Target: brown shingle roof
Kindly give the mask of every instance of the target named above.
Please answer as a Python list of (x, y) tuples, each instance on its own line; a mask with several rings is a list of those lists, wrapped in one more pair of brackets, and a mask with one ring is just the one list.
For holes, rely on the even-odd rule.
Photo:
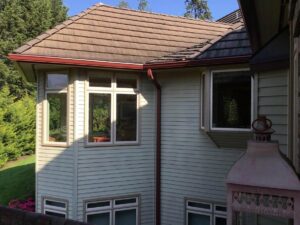
[(71, 18), (60, 25), (29, 42), (15, 51), (16, 54), (77, 59), (132, 63), (136, 63), (141, 64), (163, 56), (169, 55), (174, 52), (181, 54), (194, 53), (212, 40), (220, 37), (232, 30), (232, 25), (228, 24), (189, 19), (183, 17), (179, 17), (117, 8), (101, 4), (97, 4), (77, 16)]

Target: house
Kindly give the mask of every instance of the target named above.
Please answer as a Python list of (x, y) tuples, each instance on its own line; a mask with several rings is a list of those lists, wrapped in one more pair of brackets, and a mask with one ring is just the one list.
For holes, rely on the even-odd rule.
[[(272, 120), (275, 134), (271, 137), (279, 142), (281, 151), (294, 162), (294, 166), (299, 172), (298, 153), (298, 93), (298, 67), (299, 1), (276, 1), (270, 6), (267, 1), (253, 1), (241, 0), (240, 4), (245, 20), (245, 26), (239, 10), (215, 22), (211, 22), (117, 8), (98, 4), (27, 43), (9, 56), (28, 80), (38, 84), (37, 110), (36, 171), (36, 197), (37, 211), (50, 215), (65, 217), (98, 225), (115, 224), (141, 225), (226, 224), (226, 191), (225, 178), (232, 165), (245, 152), (247, 140), (252, 137), (251, 123), (259, 114), (263, 114)], [(286, 224), (274, 218), (264, 224)], [(294, 42), (295, 55), (290, 54), (289, 45)], [(293, 30), (286, 29), (293, 18)], [(247, 219), (241, 218), (242, 224), (247, 224)], [(289, 63), (294, 58), (293, 66)]]

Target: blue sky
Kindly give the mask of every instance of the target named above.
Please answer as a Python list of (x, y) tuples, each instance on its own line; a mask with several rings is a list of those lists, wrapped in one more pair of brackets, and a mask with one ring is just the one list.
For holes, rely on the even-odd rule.
[[(180, 16), (184, 14), (185, 10), (185, 6), (184, 4), (185, 0), (148, 0), (150, 9), (153, 12), (161, 13)], [(208, 3), (213, 15), (213, 19), (217, 19), (237, 9), (238, 5), (237, 0), (208, 0)], [(115, 6), (119, 4), (119, 0), (64, 0), (65, 5), (69, 8), (69, 15), (71, 16), (77, 14), (82, 11), (94, 4), (101, 2), (105, 4)], [(138, 4), (138, 0), (127, 0), (129, 4), (132, 9), (136, 9)]]

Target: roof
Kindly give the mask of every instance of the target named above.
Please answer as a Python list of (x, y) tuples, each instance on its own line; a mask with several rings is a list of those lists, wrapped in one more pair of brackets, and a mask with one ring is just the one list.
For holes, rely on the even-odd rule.
[(78, 15), (70, 19), (30, 41), (15, 51), (14, 53), (20, 55), (54, 57), (66, 59), (75, 59), (114, 62), (142, 64), (158, 58), (167, 56), (174, 53), (181, 55), (199, 54), (199, 50), (213, 41), (219, 39), (232, 30), (234, 25), (218, 22), (212, 22), (152, 13), (118, 8), (101, 4), (97, 4)]
[(232, 28), (232, 30), (229, 30), (220, 37), (200, 44), (195, 45), (183, 50), (149, 61), (148, 64), (160, 64), (165, 63), (182, 61), (189, 60), (197, 61), (202, 60), (218, 59), (223, 58), (231, 58), (236, 57), (251, 56), (252, 52), (250, 43), (246, 29), (244, 28), (244, 24), (240, 22), (235, 24)]
[(242, 13), (240, 9), (238, 9), (229, 14), (217, 20), (217, 22), (221, 22), (226, 23), (235, 24), (242, 21), (243, 19), (242, 17)]

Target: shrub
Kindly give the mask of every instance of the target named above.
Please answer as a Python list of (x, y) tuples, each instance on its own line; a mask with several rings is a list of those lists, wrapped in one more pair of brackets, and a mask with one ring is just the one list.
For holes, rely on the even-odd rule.
[(26, 200), (21, 200), (17, 199), (13, 200), (10, 201), (8, 206), (10, 207), (8, 208), (13, 208), (22, 210), (26, 211), (35, 212), (35, 200), (34, 202), (33, 198), (29, 198)]

